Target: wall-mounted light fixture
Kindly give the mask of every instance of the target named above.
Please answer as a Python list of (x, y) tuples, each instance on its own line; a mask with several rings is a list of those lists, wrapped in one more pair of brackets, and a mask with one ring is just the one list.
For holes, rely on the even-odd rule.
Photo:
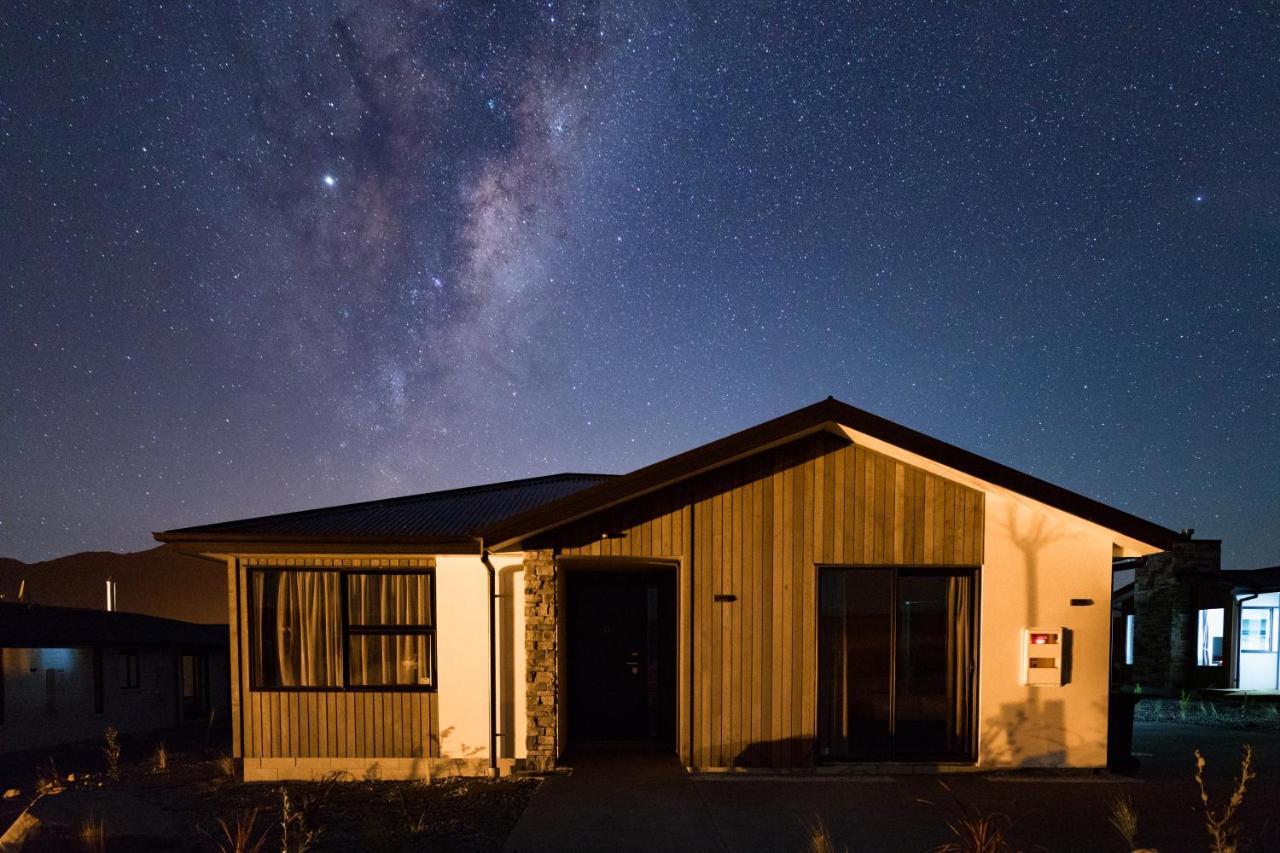
[(625, 538), (626, 534), (621, 531), (606, 531), (601, 533), (600, 538), (602, 540), (608, 540)]
[(714, 594), (714, 601), (720, 603), (727, 603), (737, 601), (737, 596), (733, 594)]

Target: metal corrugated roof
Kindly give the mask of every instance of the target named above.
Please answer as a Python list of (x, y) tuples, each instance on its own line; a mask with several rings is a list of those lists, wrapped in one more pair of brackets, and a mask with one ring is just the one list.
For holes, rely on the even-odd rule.
[(614, 475), (567, 473), (450, 490), (175, 529), (156, 535), (163, 540), (219, 536), (354, 537), (466, 538), (478, 529), (608, 480)]
[(229, 642), (228, 626), (198, 624), (135, 613), (50, 606), (11, 602), (0, 602), (0, 647), (19, 648), (38, 648), (107, 645), (197, 645), (204, 646), (225, 645)]

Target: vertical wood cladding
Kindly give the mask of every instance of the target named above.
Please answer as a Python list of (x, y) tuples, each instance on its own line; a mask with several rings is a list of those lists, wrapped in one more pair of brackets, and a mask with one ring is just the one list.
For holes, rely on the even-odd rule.
[(237, 744), (246, 758), (428, 758), (440, 755), (437, 696), (435, 692), (314, 690), (301, 691), (255, 690), (250, 687), (249, 628), (247, 566), (260, 566), (305, 568), (315, 567), (370, 571), (383, 569), (431, 568), (434, 559), (351, 559), (281, 558), (240, 560), (237, 569), (240, 587), (237, 633), (233, 646), (239, 650), (240, 687), (238, 699), (241, 709)]
[[(817, 657), (816, 564), (913, 565), (980, 565), (982, 561), (983, 502), (981, 493), (824, 432), (812, 435), (540, 536), (526, 548), (558, 548), (562, 557), (663, 557), (681, 560), (680, 590), (692, 589), (692, 607), (683, 608), (682, 640), (691, 636), (693, 671), (682, 679), (679, 748), (686, 763), (702, 767), (811, 764), (816, 733)], [(734, 601), (714, 601), (716, 595), (735, 595)], [(692, 702), (692, 733), (689, 728), (688, 700)]]

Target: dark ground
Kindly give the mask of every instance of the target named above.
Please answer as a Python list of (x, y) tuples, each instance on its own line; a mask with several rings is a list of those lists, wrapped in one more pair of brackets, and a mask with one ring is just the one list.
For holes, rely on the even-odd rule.
[[(1192, 774), (1196, 747), (1206, 755), (1209, 792), (1215, 803), (1225, 801), (1238, 766), (1241, 744), (1251, 743), (1255, 750), (1254, 769), (1258, 777), (1250, 786), (1240, 813), (1246, 851), (1280, 851), (1280, 732), (1246, 731), (1186, 724), (1137, 722), (1134, 749), (1143, 765), (1134, 777), (1093, 774), (1014, 773), (936, 776), (851, 777), (824, 781), (700, 781), (696, 786), (728, 851), (804, 851), (804, 824), (821, 817), (840, 851), (930, 851), (950, 838), (945, 825), (946, 805), (960, 801), (981, 814), (1000, 813), (1009, 819), (1007, 835), (1014, 851), (1124, 851), (1128, 849), (1108, 822), (1110, 801), (1123, 792), (1131, 796), (1139, 815), (1138, 843), (1164, 852), (1209, 850), (1198, 793)], [(952, 788), (954, 798), (939, 786), (940, 779)]]
[[(156, 774), (150, 766), (155, 739), (125, 741), (120, 782), (107, 779), (105, 761), (97, 744), (0, 758), (0, 789), (20, 788), (20, 797), (0, 800), (0, 833), (14, 820), (35, 794), (37, 772), (54, 760), (66, 790), (38, 802), (32, 812), (55, 827), (41, 838), (23, 851), (89, 850), (76, 836), (88, 818), (103, 820), (109, 851), (217, 851), (226, 840), (218, 824), (219, 817), (233, 823), (237, 814), (259, 808), (252, 837), (269, 833), (263, 850), (280, 850), (281, 783), (242, 784), (224, 775), (218, 761), (226, 752), (226, 739), (169, 735), (169, 771)], [(498, 851), (537, 786), (536, 780), (498, 781), (468, 779), (417, 783), (349, 781), (337, 784), (287, 783), (292, 805), (310, 813), (310, 824), (321, 829), (314, 851)], [(73, 782), (65, 782), (66, 774), (75, 774)]]
[[(1217, 803), (1228, 796), (1242, 743), (1254, 744), (1256, 778), (1239, 813), (1248, 852), (1280, 851), (1280, 732), (1173, 723), (1138, 722), (1134, 746), (1143, 766), (1133, 778), (1107, 774), (1034, 772), (937, 776), (791, 777), (688, 777), (679, 767), (645, 770), (642, 758), (629, 774), (611, 766), (609, 756), (594, 756), (570, 773), (556, 775), (539, 794), (526, 816), (563, 831), (522, 824), (529, 850), (641, 850), (806, 851), (806, 826), (822, 820), (840, 851), (928, 851), (949, 839), (944, 819), (955, 801), (938, 783), (945, 780), (958, 800), (979, 813), (1006, 815), (1013, 851), (1124, 851), (1122, 839), (1108, 824), (1109, 802), (1120, 793), (1130, 794), (1139, 812), (1139, 843), (1167, 852), (1209, 850), (1192, 771), (1196, 746), (1206, 754), (1211, 795)], [(106, 781), (98, 746), (53, 752), (59, 771), (78, 775), (66, 792), (44, 800), (47, 818), (77, 829), (86, 813), (103, 818), (112, 850), (216, 850), (220, 834), (215, 820), (254, 807), (261, 808), (255, 830), (271, 832), (265, 850), (279, 849), (280, 784), (240, 784), (223, 776), (217, 764), (226, 747), (221, 739), (171, 738), (170, 771), (156, 775), (147, 766), (154, 741), (126, 741), (122, 782)], [(429, 784), (351, 782), (332, 786), (314, 818), (324, 828), (317, 850), (406, 851), (500, 850), (538, 784), (470, 780)], [(48, 753), (0, 758), (0, 788), (19, 787), (22, 797), (0, 801), (0, 825), (7, 826), (31, 797), (37, 766), (48, 761)], [(321, 796), (323, 785), (288, 784), (295, 804)], [(85, 849), (60, 835), (52, 849)], [(577, 788), (565, 785), (577, 775)]]

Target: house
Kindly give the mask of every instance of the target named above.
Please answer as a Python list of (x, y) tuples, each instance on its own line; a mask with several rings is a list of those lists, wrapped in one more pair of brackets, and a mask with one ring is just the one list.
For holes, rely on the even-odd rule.
[(227, 566), (232, 629), (234, 749), (246, 779), (306, 778), (334, 768), (391, 778), (552, 768), (577, 741), (639, 739), (666, 743), (688, 768), (801, 767), (844, 762), (915, 762), (963, 767), (1103, 767), (1107, 758), (1112, 560), (1164, 552), (1180, 539), (1177, 533), (830, 398), (622, 476), (569, 474), (172, 530), (155, 536)]
[(0, 601), (0, 754), (100, 738), (108, 725), (125, 734), (164, 730), (186, 723), (208, 724), (211, 718), (226, 720), (228, 712), (227, 626), (195, 624), (132, 613)]
[(1275, 691), (1280, 689), (1280, 634), (1276, 631), (1280, 610), (1280, 566), (1251, 570), (1220, 570), (1220, 544), (1213, 540), (1183, 540), (1169, 552), (1124, 561), (1120, 566), (1129, 573), (1120, 578), (1114, 595), (1116, 648), (1115, 679), (1120, 684), (1142, 685), (1143, 691), (1175, 695), (1184, 689), (1230, 689)]

